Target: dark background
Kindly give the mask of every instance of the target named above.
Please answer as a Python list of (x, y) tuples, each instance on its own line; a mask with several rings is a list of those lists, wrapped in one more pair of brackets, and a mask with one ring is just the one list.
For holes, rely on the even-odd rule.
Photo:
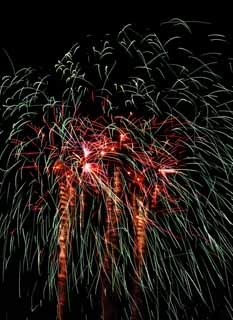
[[(174, 18), (189, 20), (207, 21), (213, 23), (213, 32), (226, 34), (233, 43), (233, 27), (232, 10), (222, 2), (208, 3), (204, 0), (200, 3), (186, 1), (186, 3), (176, 2), (171, 3), (158, 1), (131, 3), (112, 1), (105, 5), (91, 2), (82, 3), (57, 2), (50, 7), (50, 3), (43, 4), (39, 1), (35, 1), (29, 6), (20, 4), (8, 3), (7, 8), (0, 8), (0, 76), (11, 73), (13, 68), (18, 69), (31, 66), (46, 72), (67, 52), (74, 43), (78, 42), (80, 38), (88, 34), (94, 34), (99, 35), (118, 31), (125, 25), (130, 23), (142, 29), (149, 27), (155, 31), (159, 29), (159, 23)], [(5, 295), (4, 299), (0, 300), (0, 320), (13, 319), (13, 311), (18, 312), (17, 319), (30, 319), (35, 319), (24, 311), (28, 306), (24, 305), (23, 300), (17, 299), (18, 291), (18, 272), (12, 267), (7, 276), (11, 280), (12, 286), (0, 284), (0, 293)], [(219, 306), (215, 313), (209, 314), (200, 308), (200, 319), (229, 319), (222, 300), (223, 292), (219, 291), (219, 296), (215, 292), (214, 297), (216, 303), (219, 299)], [(49, 319), (49, 312), (54, 313), (49, 308), (42, 311), (39, 316), (45, 319)], [(200, 45), (197, 37), (195, 46)], [(3, 308), (9, 312), (2, 312)]]
[(129, 23), (143, 29), (150, 27), (156, 31), (159, 27), (160, 22), (168, 20), (172, 18), (180, 18), (186, 20), (190, 20), (207, 21), (213, 23), (216, 32), (232, 35), (233, 20), (231, 15), (232, 11), (229, 4), (227, 6), (221, 1), (199, 1), (141, 1), (127, 2), (115, 1), (104, 5), (102, 1), (95, 2), (87, 1), (78, 1), (74, 2), (64, 1), (55, 5), (44, 4), (40, 1), (27, 5), (24, 3), (17, 4), (8, 2), (7, 8), (0, 8), (0, 70), (1, 74), (11, 71), (11, 66), (9, 60), (6, 55), (6, 50), (16, 68), (24, 66), (36, 66), (40, 68), (53, 65), (66, 51), (84, 35), (89, 34), (98, 34), (109, 33), (120, 30), (123, 26)]

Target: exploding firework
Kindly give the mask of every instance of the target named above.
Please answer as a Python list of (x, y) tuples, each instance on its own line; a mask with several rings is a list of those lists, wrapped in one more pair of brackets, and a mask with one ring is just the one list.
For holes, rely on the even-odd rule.
[[(40, 77), (32, 69), (24, 69), (2, 79), (1, 88), (2, 136), (1, 201), (5, 205), (0, 217), (0, 234), (3, 239), (2, 262), (3, 281), (11, 261), (18, 252), (19, 280), (19, 294), (22, 290), (21, 277), (28, 272), (35, 272), (39, 277), (30, 289), (32, 309), (47, 300), (57, 303), (57, 319), (65, 319), (74, 306), (78, 304), (80, 317), (89, 318), (88, 308), (97, 312), (102, 319), (172, 319), (198, 317), (195, 309), (191, 317), (183, 306), (196, 299), (211, 310), (215, 310), (215, 301), (210, 289), (217, 284), (226, 288), (226, 307), (230, 316), (231, 291), (228, 277), (231, 270), (232, 244), (231, 220), (232, 198), (232, 163), (233, 155), (231, 131), (233, 127), (232, 100), (232, 87), (221, 74), (222, 69), (228, 66), (224, 72), (232, 81), (231, 64), (223, 52), (194, 50), (190, 42), (192, 35), (189, 24), (176, 19), (163, 24), (168, 36), (160, 38), (156, 33), (140, 34), (127, 25), (117, 36), (106, 35), (104, 42), (90, 37), (74, 46), (55, 66), (54, 76)], [(224, 40), (221, 35), (210, 34), (210, 44)]]

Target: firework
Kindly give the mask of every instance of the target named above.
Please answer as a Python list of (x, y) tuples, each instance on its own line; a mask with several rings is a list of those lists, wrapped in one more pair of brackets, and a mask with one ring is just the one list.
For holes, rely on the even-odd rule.
[(59, 229), (58, 240), (60, 252), (59, 253), (59, 260), (58, 287), (58, 303), (57, 310), (58, 320), (63, 319), (65, 301), (66, 297), (67, 265), (67, 258), (68, 246), (70, 238), (70, 231), (72, 222), (75, 212), (75, 206), (76, 202), (75, 199), (76, 191), (74, 187), (72, 187), (72, 181), (71, 172), (64, 170), (65, 164), (57, 160), (53, 168), (55, 174), (59, 175), (60, 172), (64, 171), (62, 175), (59, 180), (59, 203), (58, 207), (60, 212), (60, 216)]
[[(231, 60), (227, 60), (227, 52), (198, 52), (190, 43), (191, 36), (190, 25), (177, 19), (161, 24), (167, 31), (168, 36), (159, 38), (155, 33), (139, 34), (130, 26), (124, 27), (116, 37), (107, 35), (103, 43), (91, 38), (74, 46), (56, 65), (54, 77), (60, 84), (61, 93), (48, 77), (41, 78), (31, 69), (24, 69), (2, 79), (1, 88), (2, 136), (1, 200), (6, 206), (0, 217), (0, 235), (3, 239), (2, 262), (3, 278), (13, 255), (18, 249), (22, 253), (19, 260), (20, 272), (25, 273), (33, 270), (41, 277), (41, 285), (43, 300), (57, 301), (57, 319), (64, 319), (72, 307), (73, 295), (80, 308), (81, 316), (88, 316), (84, 309), (85, 301), (105, 319), (178, 319), (181, 315), (190, 318), (181, 307), (196, 297), (204, 304), (215, 310), (215, 302), (210, 289), (218, 283), (227, 288), (227, 306), (231, 295), (228, 277), (231, 270), (232, 244), (232, 223), (231, 219), (232, 197), (232, 167), (233, 153), (231, 132), (233, 125), (231, 81), (227, 84), (220, 70), (232, 80)], [(220, 35), (209, 34), (210, 45), (223, 39)], [(169, 35), (169, 28), (177, 34)]]

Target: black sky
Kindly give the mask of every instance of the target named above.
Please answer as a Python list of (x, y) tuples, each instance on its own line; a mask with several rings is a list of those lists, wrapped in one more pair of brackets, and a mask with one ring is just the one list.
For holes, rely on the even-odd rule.
[[(80, 37), (90, 34), (102, 34), (114, 32), (118, 32), (123, 26), (129, 23), (143, 29), (148, 27), (154, 30), (159, 30), (159, 24), (164, 21), (174, 18), (179, 18), (185, 20), (207, 21), (213, 23), (213, 31), (225, 34), (232, 40), (232, 48), (233, 46), (233, 25), (232, 12), (229, 3), (227, 7), (223, 2), (219, 3), (208, 3), (204, 0), (200, 3), (192, 1), (186, 1), (185, 5), (182, 1), (170, 1), (171, 3), (160, 1), (152, 1), (148, 4), (147, 2), (134, 0), (134, 3), (129, 3), (125, 0), (124, 2), (110, 1), (107, 5), (96, 3), (93, 5), (90, 1), (80, 5), (78, 1), (71, 3), (64, 1), (50, 7), (49, 0), (46, 6), (39, 1), (33, 1), (30, 6), (19, 4), (16, 6), (12, 3), (8, 3), (8, 8), (0, 8), (0, 76), (11, 73), (12, 71), (12, 65), (17, 69), (32, 66), (41, 69), (45, 71), (51, 67), (70, 49), (72, 45), (79, 41)], [(221, 317), (221, 309), (219, 309), (219, 320)], [(199, 45), (197, 38), (196, 45)]]
[(64, 1), (55, 5), (45, 4), (39, 1), (37, 2), (32, 2), (30, 6), (22, 3), (16, 5), (9, 2), (6, 8), (0, 8), (0, 70), (1, 74), (8, 73), (11, 68), (7, 54), (10, 56), (14, 65), (18, 68), (31, 65), (40, 67), (47, 66), (55, 63), (74, 43), (78, 42), (79, 38), (88, 34), (100, 34), (109, 33), (120, 30), (126, 24), (131, 23), (142, 29), (150, 26), (155, 32), (159, 27), (159, 23), (174, 18), (180, 18), (186, 20), (192, 20), (209, 21), (214, 24), (217, 31), (229, 34), (233, 34), (233, 21), (231, 17), (231, 10), (229, 6), (225, 6), (223, 2), (219, 3), (213, 1), (209, 3), (205, 1), (200, 2), (188, 1), (136, 1), (132, 3), (127, 1), (121, 2), (110, 2), (105, 5), (101, 2), (80, 1), (72, 2)]

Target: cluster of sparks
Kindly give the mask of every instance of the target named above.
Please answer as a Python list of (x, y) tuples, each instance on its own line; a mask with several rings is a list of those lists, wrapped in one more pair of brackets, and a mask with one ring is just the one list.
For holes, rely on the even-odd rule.
[[(111, 63), (108, 58), (114, 55), (107, 40), (100, 51), (93, 47), (93, 62), (91, 55), (88, 60), (97, 74), (95, 81), (88, 78), (89, 69), (74, 63), (73, 58), (80, 48), (75, 46), (56, 66), (68, 86), (64, 93), (61, 101), (56, 101), (45, 95), (46, 79), (35, 81), (31, 87), (25, 87), (24, 81), (32, 76), (30, 70), (19, 71), (13, 78), (5, 77), (0, 89), (3, 97), (13, 87), (14, 93), (3, 106), (3, 120), (13, 119), (12, 127), (6, 129), (5, 145), (0, 158), (7, 163), (1, 170), (4, 174), (1, 184), (4, 198), (9, 205), (6, 215), (1, 213), (0, 234), (5, 238), (3, 254), (3, 276), (11, 257), (19, 245), (24, 247), (19, 273), (37, 267), (39, 275), (45, 269), (48, 275), (42, 292), (48, 291), (51, 298), (57, 296), (57, 319), (62, 320), (71, 296), (75, 290), (81, 301), (80, 288), (87, 287), (86, 297), (93, 305), (93, 297), (100, 295), (101, 313), (104, 320), (111, 319), (109, 309), (117, 310), (125, 299), (127, 303), (118, 318), (142, 319), (145, 313), (148, 319), (159, 319), (161, 299), (167, 306), (167, 317), (177, 319), (177, 304), (182, 306), (182, 291), (190, 300), (195, 292), (205, 304), (207, 300), (200, 283), (200, 277), (213, 283), (211, 271), (223, 282), (218, 262), (226, 270), (231, 253), (230, 232), (225, 225), (231, 228), (232, 224), (227, 214), (227, 208), (232, 207), (231, 172), (233, 155), (232, 140), (228, 133), (233, 127), (233, 115), (228, 102), (233, 91), (219, 82), (217, 75), (212, 71), (209, 64), (192, 57), (190, 51), (179, 47), (181, 51), (195, 62), (193, 71), (167, 60), (169, 46), (176, 38), (172, 38), (163, 45), (155, 34), (140, 38), (139, 45), (145, 46), (144, 51), (136, 49), (136, 41), (131, 41), (126, 27), (118, 35), (119, 46), (131, 59), (136, 53), (133, 76), (128, 76), (127, 83), (122, 83), (118, 74), (111, 74), (117, 62)], [(87, 104), (96, 105), (101, 111), (101, 115), (84, 115)], [(209, 265), (205, 264), (206, 274), (201, 272), (199, 250)], [(139, 116), (137, 102), (145, 106), (147, 114)], [(156, 81), (164, 81), (168, 77), (166, 88), (160, 89)], [(193, 108), (188, 116), (187, 110), (182, 112), (183, 104)], [(174, 19), (176, 25), (188, 28), (186, 23)], [(117, 104), (123, 104), (122, 114), (114, 109)], [(42, 108), (37, 105), (39, 98), (42, 103)], [(200, 111), (196, 111), (197, 103), (200, 103)], [(217, 96), (221, 98), (223, 103), (217, 102)], [(164, 112), (158, 107), (161, 102)], [(214, 304), (209, 291), (210, 301)], [(83, 60), (81, 52), (78, 57)], [(98, 84), (90, 84), (92, 80)]]
[[(58, 233), (58, 241), (63, 241), (66, 236), (63, 257), (59, 261), (61, 271), (61, 277), (67, 278), (66, 266), (68, 262), (67, 246), (70, 241), (70, 226), (62, 227), (61, 202), (64, 207), (69, 207), (69, 200), (73, 197), (75, 201), (73, 213), (68, 212), (66, 220), (79, 219), (80, 233), (91, 232), (84, 227), (85, 216), (91, 217), (91, 203), (85, 203), (85, 198), (88, 194), (99, 200), (98, 207), (102, 201), (106, 208), (101, 210), (102, 217), (98, 223), (103, 223), (103, 216), (108, 222), (112, 209), (116, 208), (108, 226), (106, 221), (104, 234), (94, 235), (103, 237), (107, 248), (112, 240), (109, 234), (113, 233), (118, 237), (119, 230), (123, 227), (129, 233), (128, 238), (133, 237), (120, 220), (123, 213), (134, 226), (134, 240), (131, 244), (129, 239), (128, 248), (123, 249), (138, 252), (141, 270), (144, 255), (146, 238), (145, 234), (146, 226), (150, 224), (177, 239), (182, 239), (179, 234), (174, 234), (171, 230), (160, 227), (156, 223), (156, 216), (160, 213), (156, 203), (163, 201), (164, 209), (169, 214), (175, 213), (180, 214), (186, 209), (180, 206), (182, 196), (179, 191), (180, 187), (178, 182), (169, 176), (183, 175), (181, 156), (184, 152), (184, 142), (188, 140), (176, 133), (176, 129), (185, 124), (172, 117), (167, 118), (161, 123), (154, 117), (147, 121), (140, 119), (134, 119), (131, 112), (128, 118), (118, 116), (109, 123), (102, 117), (90, 122), (89, 118), (71, 116), (69, 120), (63, 118), (59, 112), (51, 126), (44, 118), (45, 126), (38, 128), (28, 122), (25, 126), (35, 134), (35, 139), (19, 141), (13, 138), (14, 148), (14, 156), (18, 158), (24, 156), (25, 160), (20, 169), (21, 175), (28, 170), (40, 176), (40, 186), (43, 182), (43, 172), (54, 176), (59, 185), (63, 182), (63, 193), (60, 188), (58, 203), (58, 212), (60, 218), (57, 229), (66, 228), (66, 233)], [(39, 216), (44, 212), (48, 190), (33, 203), (29, 200), (27, 206)], [(115, 178), (115, 169), (119, 172), (118, 182), (120, 186), (118, 191), (114, 188)], [(62, 289), (59, 306), (64, 304), (66, 291)], [(41, 162), (45, 156), (48, 163), (41, 169)], [(107, 249), (110, 261), (114, 259), (113, 252)], [(100, 261), (101, 268), (106, 268), (105, 263)], [(39, 151), (30, 152), (34, 147)], [(114, 218), (118, 209), (118, 219)], [(179, 155), (179, 159), (175, 158), (174, 154)], [(112, 205), (105, 205), (111, 201)], [(99, 260), (105, 260), (102, 256)], [(132, 268), (136, 268), (132, 262)], [(169, 192), (172, 187), (173, 193)], [(73, 187), (67, 189), (68, 185)], [(74, 221), (68, 223), (73, 225)]]

